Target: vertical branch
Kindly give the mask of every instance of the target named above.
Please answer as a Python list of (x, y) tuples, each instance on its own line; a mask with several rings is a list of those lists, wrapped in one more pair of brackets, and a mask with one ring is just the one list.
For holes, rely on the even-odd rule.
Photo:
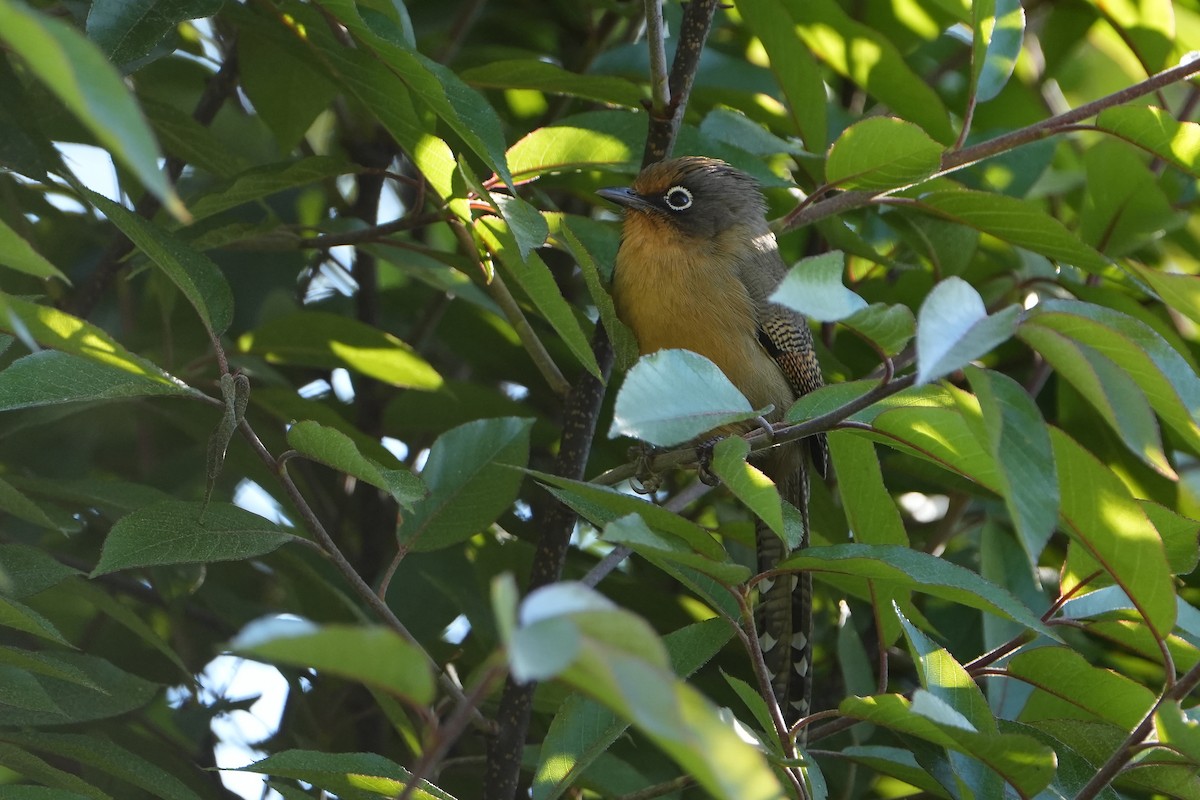
[(702, 51), (718, 4), (718, 0), (692, 0), (686, 7), (681, 26), (679, 38), (669, 82), (669, 101), (667, 107), (662, 109), (652, 109), (649, 131), (643, 158), (644, 166), (670, 157), (687, 105)]
[[(585, 371), (580, 374), (565, 400), (561, 443), (554, 469), (555, 475), (580, 480), (584, 475), (607, 381), (614, 357), (612, 344), (602, 325), (596, 325), (592, 345), (602, 378)], [(680, 38), (670, 78), (670, 114), (662, 116), (652, 113), (643, 163), (648, 164), (666, 157), (672, 149), (718, 0), (692, 0), (685, 9)], [(497, 733), (489, 740), (484, 793), (485, 800), (513, 800), (518, 790), (521, 760), (531, 713), (534, 683), (520, 684), (510, 677), (506, 682), (496, 716)], [(576, 518), (571, 509), (556, 501), (551, 504), (545, 515), (532, 565), (528, 591), (560, 580)]]
[(645, 16), (647, 27), (647, 36), (650, 55), (651, 95), (652, 111), (665, 112), (671, 105), (671, 94), (666, 60), (664, 27), (662, 13), (662, 0), (645, 0)]

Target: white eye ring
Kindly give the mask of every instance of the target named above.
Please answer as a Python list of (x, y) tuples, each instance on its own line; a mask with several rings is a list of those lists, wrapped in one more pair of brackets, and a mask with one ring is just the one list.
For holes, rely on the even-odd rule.
[(670, 188), (663, 196), (664, 201), (672, 210), (681, 211), (688, 209), (693, 203), (693, 196), (690, 190), (682, 186), (677, 185)]

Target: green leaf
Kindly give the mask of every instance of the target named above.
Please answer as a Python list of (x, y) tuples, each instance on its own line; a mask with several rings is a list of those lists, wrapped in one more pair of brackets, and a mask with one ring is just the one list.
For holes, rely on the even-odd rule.
[(177, 381), (163, 381), (161, 377), (129, 371), (111, 364), (58, 351), (46, 350), (18, 359), (0, 373), (0, 411), (72, 402), (100, 401), (149, 396), (197, 396), (198, 392)]
[(1097, 274), (1106, 273), (1110, 265), (1106, 258), (1084, 243), (1057, 220), (1029, 201), (988, 192), (961, 190), (943, 190), (923, 194), (916, 201), (917, 207), (944, 218), (989, 234), (1008, 243)]
[[(542, 756), (533, 781), (532, 800), (555, 800), (574, 784), (580, 775), (624, 733), (629, 725), (602, 704), (582, 694), (571, 694), (563, 703), (551, 723), (541, 749)], [(713, 618), (669, 633), (663, 639), (675, 673), (685, 679), (710, 660), (732, 636), (732, 629), (724, 620)]]
[(522, 610), (523, 630), (541, 629), (546, 634), (537, 637), (542, 648), (559, 641), (559, 656), (568, 651), (570, 656), (558, 679), (600, 701), (639, 729), (691, 775), (715, 798), (776, 800), (783, 792), (762, 755), (741, 740), (730, 726), (721, 721), (712, 705), (698, 692), (675, 677), (667, 666), (666, 652), (650, 625), (628, 612), (612, 607), (611, 601), (587, 590), (595, 600), (580, 597), (565, 603), (556, 596), (562, 592), (561, 584), (537, 590), (527, 598)]
[(289, 445), (304, 455), (339, 471), (353, 476), (389, 493), (399, 504), (410, 509), (427, 494), (422, 482), (408, 470), (389, 468), (362, 454), (352, 439), (344, 433), (310, 420), (294, 423), (288, 430), (287, 439)]
[(17, 544), (0, 544), (0, 594), (19, 599), (45, 590), (78, 573), (75, 569), (60, 562), (44, 551), (27, 545)]
[(840, 188), (879, 191), (894, 189), (919, 183), (937, 172), (941, 166), (942, 146), (933, 140), (917, 125), (890, 117), (871, 117), (848, 127), (831, 146), (826, 163), (826, 181)]
[(323, 0), (321, 8), (338, 19), (361, 41), (374, 51), (381, 63), (455, 132), (511, 189), (513, 180), (506, 162), (503, 128), (499, 117), (483, 96), (467, 85), (450, 69), (412, 48), (404, 39), (402, 31), (384, 15), (372, 14), (366, 22), (353, 0)]
[(187, 163), (219, 177), (229, 177), (251, 166), (244, 157), (230, 150), (211, 129), (200, 124), (188, 113), (172, 105), (149, 98), (140, 98), (142, 109), (167, 153), (179, 157)]
[(121, 77), (97, 47), (64, 22), (46, 16), (14, 0), (0, 0), (0, 37), (10, 49), (24, 60), (33, 74), (53, 92), (115, 158), (129, 168), (143, 185), (159, 198), (173, 215), (181, 220), (187, 218), (187, 212), (158, 165), (161, 155), (150, 129)]
[(786, 541), (782, 507), (779, 493), (773, 481), (760, 470), (746, 461), (750, 451), (749, 443), (740, 437), (727, 437), (717, 443), (713, 452), (712, 469), (734, 496), (779, 536)]
[(1169, 702), (1159, 706), (1155, 714), (1155, 727), (1158, 741), (1185, 755), (1194, 763), (1200, 763), (1200, 723), (1190, 714), (1184, 711), (1179, 702)]
[(435, 693), (434, 680), (427, 655), (419, 647), (406, 641), (393, 631), (379, 626), (317, 625), (294, 617), (272, 617), (250, 623), (229, 643), (233, 651), (248, 658), (273, 664), (316, 669), (318, 673), (336, 675), (404, 698), (417, 705), (427, 705), (433, 701)]
[(899, 116), (922, 127), (934, 139), (947, 145), (954, 140), (954, 133), (946, 110), (940, 98), (924, 77), (918, 74), (909, 66), (896, 46), (879, 31), (855, 20), (834, 0), (787, 0), (786, 4), (798, 26), (797, 31), (810, 50), (836, 72), (849, 79), (890, 108)]
[(200, 220), (239, 206), (277, 193), (355, 172), (357, 167), (341, 159), (328, 156), (312, 156), (298, 160), (257, 166), (238, 174), (216, 186), (189, 204), (194, 220)]
[(653, 531), (678, 536), (691, 550), (717, 562), (725, 562), (729, 557), (720, 543), (704, 528), (660, 506), (648, 502), (636, 496), (607, 487), (529, 470), (530, 474), (549, 487), (554, 495), (598, 528), (603, 527), (621, 517), (631, 514), (639, 515)]
[(5, 796), (24, 800), (75, 800), (79, 798), (90, 798), (94, 800), (114, 800), (109, 795), (73, 774), (59, 769), (28, 752), (13, 745), (0, 741), (0, 762), (18, 774), (40, 782), (46, 786), (5, 786)]
[[(286, 47), (300, 46), (300, 52), (315, 54), (334, 81), (339, 84), (363, 106), (368, 109), (411, 158), (436, 195), (444, 199), (454, 198), (455, 156), (445, 141), (431, 134), (417, 109), (407, 84), (368, 47), (350, 47), (333, 35), (325, 17), (312, 7), (296, 3), (286, 3), (285, 10), (289, 15), (287, 29), (275, 23), (261, 25), (256, 29)], [(363, 28), (357, 11), (340, 4), (324, 3), (322, 8), (343, 13), (342, 23), (352, 19), (356, 27)], [(470, 218), (464, 198), (449, 201), (452, 210), (462, 218)], [(258, 16), (248, 16), (251, 21), (258, 22)]]
[(715, 142), (720, 142), (724, 144), (761, 157), (770, 157), (785, 153), (799, 155), (806, 154), (799, 142), (785, 140), (777, 136), (759, 122), (741, 112), (722, 107), (718, 107), (707, 113), (699, 127), (700, 134)]
[(1066, 647), (1039, 647), (1019, 653), (1009, 661), (1006, 668), (1009, 675), (1037, 689), (1021, 713), (1021, 721), (1033, 724), (1048, 719), (1100, 719), (1126, 730), (1134, 729), (1154, 704), (1155, 696), (1149, 689), (1118, 673), (1090, 665), (1082, 655)]
[(561, 236), (563, 242), (578, 264), (603, 325), (612, 342), (618, 369), (628, 369), (638, 358), (638, 346), (632, 331), (617, 316), (614, 303), (606, 287), (609, 278), (602, 278), (597, 256), (588, 247), (575, 227), (586, 230), (585, 226), (592, 221), (563, 215), (550, 215), (551, 230), (555, 236)]
[(1004, 500), (1015, 529), (1032, 565), (1037, 565), (1041, 553), (1056, 527), (1059, 507), (1058, 483), (1050, 438), (1037, 404), (1025, 389), (1010, 378), (997, 372), (968, 367), (965, 372), (980, 404), (984, 430), (976, 431), (980, 444), (990, 451), (998, 467), (999, 491)]
[(230, 504), (213, 502), (205, 509), (203, 503), (171, 500), (138, 510), (120, 519), (110, 530), (92, 577), (123, 569), (173, 564), (202, 563), (245, 559), (269, 553), (295, 537), (264, 518)]
[(1059, 375), (1073, 385), (1081, 397), (1088, 401), (1117, 434), (1128, 449), (1149, 466), (1167, 477), (1175, 475), (1164, 448), (1158, 422), (1145, 394), (1127, 371), (1087, 343), (1065, 335), (1032, 319), (1022, 323), (1017, 332), (1018, 337), (1035, 349)]
[(433, 444), (420, 477), (429, 491), (429, 496), (414, 504), (412, 513), (406, 515), (396, 534), (403, 548), (419, 551), (432, 551), (462, 542), (490, 526), (517, 496), (523, 476), (515, 467), (525, 467), (529, 458), (529, 437), (532, 419), (505, 417), (479, 420), (462, 425), (444, 433)]
[(154, 262), (179, 289), (195, 309), (211, 336), (218, 337), (230, 326), (233, 314), (233, 299), (232, 292), (221, 271), (208, 257), (193, 249), (173, 234), (101, 195), (88, 191), (87, 198), (143, 252)]
[(884, 484), (878, 457), (874, 446), (869, 440), (850, 431), (832, 431), (827, 434), (831, 458), (839, 483), (847, 520), (856, 542), (864, 544), (896, 545), (908, 546), (908, 538), (898, 508)]
[(1168, 111), (1150, 106), (1123, 105), (1103, 110), (1095, 120), (1096, 127), (1144, 149), (1194, 177), (1200, 177), (1200, 123), (1178, 121)]
[(70, 285), (70, 280), (56, 267), (33, 248), (27, 240), (22, 237), (2, 220), (0, 220), (0, 264), (25, 274), (44, 279), (56, 278)]
[(1019, 0), (978, 0), (972, 4), (973, 29), (971, 80), (975, 103), (984, 103), (995, 98), (1005, 86), (1011, 76), (1024, 42), (1025, 14)]
[(869, 341), (874, 343), (885, 356), (894, 357), (902, 351), (915, 334), (915, 318), (908, 306), (900, 304), (890, 305), (876, 303), (861, 309), (841, 320), (841, 324), (857, 333)]
[(717, 561), (697, 553), (677, 537), (668, 533), (661, 533), (651, 528), (641, 516), (632, 513), (616, 519), (604, 526), (602, 537), (605, 541), (628, 546), (640, 555), (656, 562), (660, 560), (686, 565), (712, 578), (725, 586), (732, 586), (746, 581), (751, 573), (747, 567), (734, 563), (726, 557), (725, 561)]
[(42, 639), (66, 646), (72, 646), (53, 623), (49, 619), (23, 603), (5, 596), (0, 596), (0, 626), (6, 627), (36, 636)]
[(1145, 156), (1120, 142), (1104, 140), (1084, 152), (1085, 190), (1078, 235), (1082, 242), (1113, 258), (1127, 255), (1162, 237), (1164, 233), (1181, 227), (1188, 221), (1188, 214), (1177, 211), (1159, 184), (1159, 177), (1145, 163)]
[(961, 279), (952, 276), (939, 283), (925, 298), (917, 318), (917, 384), (928, 383), (963, 367), (971, 361), (984, 355), (1011, 337), (1021, 311), (1018, 306), (1010, 306), (989, 317), (981, 298), (974, 288)]
[(1167, 305), (1186, 316), (1194, 322), (1200, 322), (1200, 276), (1161, 271), (1130, 260), (1124, 263), (1150, 286)]
[[(372, 753), (334, 753), (300, 750), (285, 750), (237, 770), (299, 780), (348, 800), (377, 796), (393, 798), (399, 796), (413, 777), (407, 769), (379, 755)], [(409, 795), (414, 800), (454, 800), (454, 798), (422, 779)]]
[(180, 23), (188, 20), (211, 16), (220, 9), (223, 0), (100, 0), (96, 0), (89, 11), (86, 26), (88, 35), (116, 65), (127, 65), (150, 54), (157, 44)]
[(41, 731), (25, 731), (3, 734), (8, 740), (57, 758), (68, 759), (87, 766), (139, 788), (162, 800), (200, 800), (200, 796), (175, 775), (141, 755), (118, 744), (106, 736), (75, 733), (56, 733)]
[(407, 344), (394, 336), (357, 320), (328, 312), (300, 311), (273, 320), (239, 338), (238, 345), (241, 352), (262, 355), (270, 362), (329, 368), (343, 367), (396, 387), (419, 389), (437, 389), (443, 382), (441, 376)]
[[(936, 645), (907, 620), (893, 600), (893, 609), (901, 624), (915, 662), (920, 683), (927, 694), (921, 693), (914, 696), (912, 710), (918, 713), (926, 698), (935, 698), (952, 712), (957, 724), (980, 734), (997, 734), (997, 724), (986, 699), (975, 681), (947, 650)], [(977, 794), (985, 795), (1000, 789), (991, 777), (980, 772), (976, 763), (955, 752), (949, 752), (949, 761), (954, 771), (973, 787)]]
[(793, 127), (803, 139), (810, 152), (821, 152), (825, 150), (827, 139), (826, 89), (819, 67), (812, 53), (799, 38), (786, 2), (779, 0), (743, 0), (738, 6), (738, 12), (764, 48), (769, 60), (770, 68), (783, 95)]
[(283, 152), (290, 151), (303, 137), (319, 114), (326, 109), (338, 89), (321, 70), (314, 55), (298, 48), (285, 46), (259, 32), (255, 26), (239, 26), (237, 41), (239, 83), (259, 116), (275, 135)]
[[(1200, 379), (1185, 359), (1149, 326), (1118, 311), (1082, 302), (1054, 300), (1041, 302), (1027, 317), (1021, 326), (1034, 325), (1052, 329), (1062, 336), (1087, 346), (1109, 359), (1135, 381), (1154, 409), (1183, 440), (1194, 453), (1200, 453), (1200, 428), (1192, 410), (1200, 407)], [(1114, 391), (1111, 377), (1105, 376), (1109, 392)], [(1055, 367), (1066, 366), (1059, 358)], [(1129, 393), (1123, 392), (1119, 396), (1126, 399)]]
[(825, 573), (856, 576), (885, 583), (894, 588), (921, 592), (1013, 620), (1032, 630), (1054, 638), (1053, 634), (1032, 611), (1005, 590), (987, 581), (974, 572), (931, 555), (895, 545), (846, 544), (827, 547), (811, 547), (788, 557), (777, 566), (781, 570), (806, 570), (818, 575)]
[(566, 95), (638, 109), (646, 92), (636, 84), (621, 78), (597, 75), (578, 74), (551, 63), (531, 58), (498, 61), (461, 71), (460, 76), (465, 83), (481, 88), (518, 89), (530, 89), (545, 93)]
[(52, 507), (43, 507), (30, 499), (6, 480), (0, 479), (0, 510), (25, 521), (46, 529), (73, 533), (79, 529), (78, 522)]
[(134, 675), (123, 671), (103, 659), (79, 653), (57, 652), (46, 656), (82, 674), (86, 683), (79, 680), (62, 680), (46, 676), (38, 676), (39, 680), (59, 707), (59, 711), (47, 712), (10, 708), (0, 718), (0, 727), (6, 728), (63, 725), (117, 717), (144, 706), (160, 693), (162, 687)]
[(670, 349), (643, 356), (628, 373), (617, 396), (609, 438), (625, 435), (641, 439), (655, 445), (668, 446), (691, 440), (719, 427), (751, 419), (766, 412), (765, 408), (756, 411), (718, 367), (706, 358), (690, 351)]
[(844, 269), (844, 254), (840, 251), (832, 251), (801, 260), (791, 268), (771, 295), (769, 300), (800, 312), (813, 319), (822, 322), (839, 321), (856, 313), (866, 307), (866, 301), (842, 285), (842, 276)]
[[(1050, 432), (1059, 476), (1062, 515), (1066, 530), (1112, 577), (1125, 592), (1157, 637), (1165, 637), (1175, 625), (1176, 607), (1173, 582), (1160, 536), (1122, 480), (1080, 445), (1058, 429), (1051, 428)], [(1063, 574), (1060, 590), (1069, 594), (1083, 575)]]
[(490, 250), (524, 290), (543, 317), (558, 334), (579, 362), (594, 375), (599, 377), (600, 371), (589, 342), (570, 304), (566, 302), (551, 271), (536, 252), (530, 252), (527, 258), (520, 257), (521, 249), (515, 236), (504, 222), (494, 217), (484, 217), (475, 222), (475, 229)]
[(1053, 750), (1024, 735), (977, 732), (942, 722), (917, 712), (917, 707), (898, 695), (883, 695), (866, 698), (851, 697), (842, 701), (838, 709), (847, 716), (868, 721), (895, 731), (902, 736), (915, 736), (943, 747), (975, 757), (1008, 782), (1024, 797), (1032, 797), (1042, 790), (1054, 776), (1056, 761)]
[(0, 331), (12, 332), (33, 349), (35, 344), (81, 356), (122, 370), (152, 381), (174, 388), (181, 386), (180, 382), (147, 360), (128, 351), (97, 326), (48, 306), (35, 304), (0, 292)]
[(615, 168), (631, 165), (640, 146), (636, 143), (639, 137), (644, 136), (645, 122), (638, 114), (613, 111), (585, 113), (560, 120), (554, 124), (538, 128), (517, 141), (507, 152), (508, 163), (516, 180), (526, 180), (548, 173), (591, 168)]

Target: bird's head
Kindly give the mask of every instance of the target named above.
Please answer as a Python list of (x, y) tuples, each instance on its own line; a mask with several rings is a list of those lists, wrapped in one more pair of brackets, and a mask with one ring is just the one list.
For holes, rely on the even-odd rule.
[(638, 176), (631, 187), (599, 189), (599, 195), (624, 207), (628, 213), (642, 215), (655, 223), (663, 224), (687, 237), (713, 238), (738, 225), (754, 230), (766, 229), (765, 202), (757, 183), (752, 177), (722, 161), (706, 157), (686, 156), (648, 166)]

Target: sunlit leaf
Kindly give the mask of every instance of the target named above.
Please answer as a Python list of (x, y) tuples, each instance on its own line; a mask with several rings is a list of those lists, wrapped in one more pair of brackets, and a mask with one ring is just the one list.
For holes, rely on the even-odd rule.
[(20, 56), (30, 69), (118, 160), (128, 167), (151, 192), (161, 199), (175, 217), (186, 220), (187, 213), (159, 166), (159, 150), (147, 124), (121, 77), (96, 46), (65, 22), (47, 16), (13, 0), (0, 0), (0, 35), (10, 50)]
[(847, 128), (831, 147), (826, 163), (826, 181), (842, 188), (880, 191), (912, 185), (932, 176), (940, 167), (943, 148), (915, 124), (888, 117), (870, 117)]
[[(343, 797), (379, 796), (392, 798), (401, 794), (413, 777), (408, 770), (384, 757), (373, 753), (332, 753), (294, 749), (282, 751), (236, 770), (300, 780)], [(422, 779), (408, 795), (415, 800), (453, 800), (455, 798)]]
[(814, 320), (822, 322), (838, 321), (850, 316), (866, 307), (866, 302), (842, 284), (844, 265), (844, 254), (839, 251), (833, 251), (802, 260), (792, 267), (771, 295), (770, 300), (802, 313)]
[(965, 366), (971, 361), (984, 355), (1009, 338), (1015, 329), (1020, 310), (1018, 306), (1011, 306), (989, 316), (980, 296), (969, 284), (956, 277), (950, 277), (939, 283), (923, 302), (917, 319), (917, 341), (918, 383), (927, 383)]
[(388, 628), (344, 625), (316, 625), (303, 620), (288, 618), (266, 618), (247, 625), (230, 643), (234, 653), (269, 663), (306, 668), (352, 680), (404, 697), (417, 704), (428, 704), (434, 697), (434, 680), (427, 654)]
[(441, 376), (407, 344), (390, 334), (351, 318), (321, 311), (300, 311), (273, 320), (239, 338), (238, 345), (243, 352), (263, 355), (269, 362), (330, 368), (343, 367), (394, 386), (421, 389), (435, 389), (443, 384)]
[(978, 0), (972, 3), (974, 31), (972, 50), (972, 85), (976, 102), (983, 103), (995, 98), (1006, 84), (1012, 73), (1024, 42), (1025, 14), (1019, 0)]
[(618, 393), (609, 437), (630, 436), (658, 445), (667, 446), (690, 440), (718, 427), (751, 419), (763, 413), (763, 409), (755, 410), (718, 367), (703, 356), (684, 350), (662, 350), (641, 358), (628, 373)]

